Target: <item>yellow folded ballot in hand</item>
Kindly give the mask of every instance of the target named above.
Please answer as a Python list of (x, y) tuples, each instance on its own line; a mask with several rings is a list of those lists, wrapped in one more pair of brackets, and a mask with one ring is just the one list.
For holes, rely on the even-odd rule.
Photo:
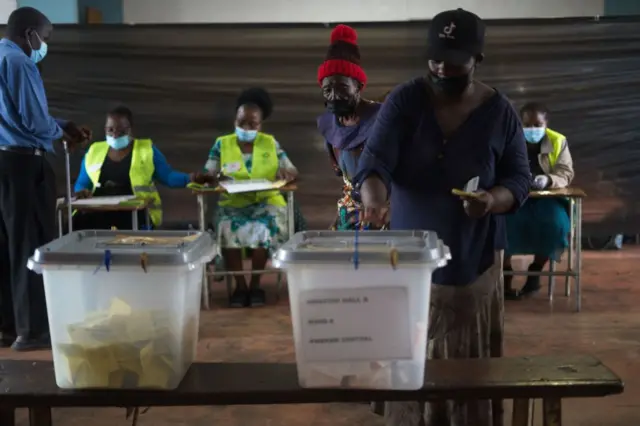
[(195, 335), (192, 330), (195, 319), (187, 321), (183, 329), (179, 329), (169, 312), (146, 310), (137, 311), (125, 302), (115, 297), (107, 311), (93, 313), (85, 318), (83, 322), (69, 325), (68, 330), (70, 343), (59, 344), (58, 347), (68, 366), (68, 379), (74, 388), (148, 388), (167, 389), (177, 387), (181, 372), (184, 367), (184, 354), (193, 353)]
[(480, 195), (474, 192), (469, 192), (457, 189), (452, 189), (452, 194), (460, 197), (473, 198), (478, 198), (479, 196)]

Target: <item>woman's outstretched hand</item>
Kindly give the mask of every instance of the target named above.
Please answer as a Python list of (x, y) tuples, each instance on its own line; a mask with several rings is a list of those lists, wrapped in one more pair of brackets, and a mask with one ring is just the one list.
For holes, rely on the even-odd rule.
[(91, 198), (92, 196), (92, 192), (86, 188), (75, 193), (74, 195), (76, 199), (84, 199)]
[(208, 173), (205, 173), (198, 172), (194, 173), (190, 173), (190, 181), (194, 183), (200, 184), (202, 185), (207, 184), (211, 186), (216, 185), (218, 181), (216, 177)]
[(381, 226), (388, 223), (389, 207), (386, 187), (381, 179), (378, 176), (374, 175), (366, 179), (362, 184), (359, 192), (363, 206), (360, 213), (360, 218), (361, 222), (367, 222), (377, 226)]
[(293, 169), (279, 169), (277, 174), (277, 178), (281, 180), (284, 180), (288, 182), (291, 182), (297, 179), (298, 174), (297, 170)]

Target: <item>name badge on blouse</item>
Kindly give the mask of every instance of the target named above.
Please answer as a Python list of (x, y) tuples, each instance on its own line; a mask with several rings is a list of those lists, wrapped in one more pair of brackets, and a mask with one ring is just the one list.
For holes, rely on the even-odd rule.
[(237, 162), (232, 162), (234, 163), (227, 163), (223, 168), (225, 173), (229, 174), (230, 173), (238, 172), (241, 168), (241, 163)]

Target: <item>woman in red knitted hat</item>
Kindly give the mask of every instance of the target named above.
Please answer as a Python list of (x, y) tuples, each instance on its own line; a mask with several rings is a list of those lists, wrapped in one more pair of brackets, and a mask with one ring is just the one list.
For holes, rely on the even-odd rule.
[(357, 227), (370, 229), (369, 225), (359, 223), (358, 218), (359, 205), (352, 196), (352, 188), (351, 180), (356, 172), (359, 158), (381, 105), (380, 103), (362, 99), (361, 94), (367, 82), (367, 77), (360, 64), (360, 54), (357, 42), (357, 34), (350, 26), (338, 25), (331, 33), (330, 46), (325, 60), (318, 69), (318, 82), (321, 87), (327, 111), (317, 118), (318, 129), (325, 139), (328, 153), (336, 174), (344, 179), (343, 195), (337, 202), (338, 212), (331, 229), (340, 230), (351, 230)]

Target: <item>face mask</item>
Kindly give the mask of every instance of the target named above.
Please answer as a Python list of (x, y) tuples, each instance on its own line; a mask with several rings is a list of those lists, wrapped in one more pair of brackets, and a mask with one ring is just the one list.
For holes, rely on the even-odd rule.
[(36, 36), (41, 44), (39, 49), (37, 50), (32, 47), (31, 42), (27, 39), (29, 46), (31, 49), (30, 59), (35, 63), (38, 63), (44, 59), (47, 54), (48, 50), (48, 45), (40, 37), (36, 32)]
[(546, 127), (526, 127), (523, 128), (525, 140), (529, 143), (540, 143), (544, 137), (546, 133)]
[(119, 137), (107, 136), (106, 139), (108, 145), (115, 150), (120, 150), (125, 148), (129, 145), (131, 141), (129, 136), (128, 135), (124, 135)]
[(338, 117), (345, 117), (354, 116), (356, 108), (356, 104), (355, 100), (351, 99), (341, 99), (333, 101), (326, 101), (325, 105), (328, 111)]
[(246, 130), (242, 128), (236, 126), (235, 133), (239, 141), (244, 142), (252, 142), (257, 136), (257, 130)]
[(430, 72), (429, 76), (432, 83), (441, 91), (447, 96), (456, 97), (462, 95), (471, 82), (471, 75), (469, 74), (451, 77), (440, 77)]

